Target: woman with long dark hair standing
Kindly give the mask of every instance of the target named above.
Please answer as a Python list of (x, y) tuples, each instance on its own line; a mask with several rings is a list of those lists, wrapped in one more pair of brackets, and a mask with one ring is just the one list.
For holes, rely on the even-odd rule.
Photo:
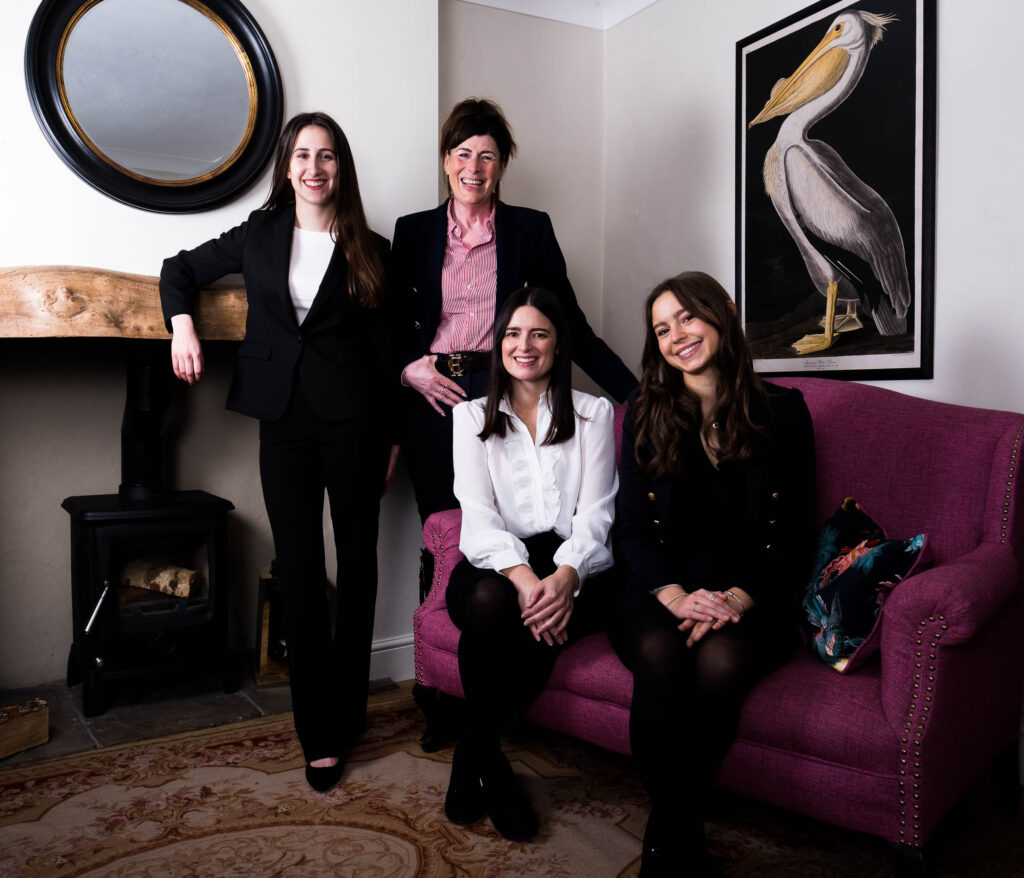
[(624, 423), (617, 535), (628, 590), (610, 633), (618, 655), (635, 675), (630, 730), (632, 754), (652, 804), (643, 844), (641, 876), (703, 875), (709, 870), (702, 811), (718, 769), (735, 736), (740, 709), (750, 687), (790, 655), (798, 633), (798, 600), (812, 564), (814, 540), (815, 472), (812, 424), (801, 393), (764, 383), (756, 374), (734, 305), (718, 282), (702, 272), (686, 272), (657, 285), (647, 299), (641, 385), (631, 398)]
[[(376, 591), (379, 500), (394, 467), (392, 420), (380, 414), (394, 411), (398, 369), (384, 304), (387, 242), (367, 227), (351, 150), (341, 127), (325, 113), (302, 113), (287, 122), (278, 141), (270, 196), (247, 221), (205, 244), (165, 260), (159, 283), (166, 325), (172, 332), (171, 356), (174, 375), (192, 385), (204, 374), (202, 350), (192, 319), (199, 289), (229, 273), (243, 273), (248, 305), (245, 336), (239, 347), (226, 407), (260, 420), (260, 473), (283, 595), (295, 727), (307, 761), (306, 778), (314, 789), (326, 791), (340, 780), (346, 752), (364, 728)], [(325, 489), (329, 498), (337, 556), (337, 611), (333, 633), (328, 607), (322, 518)]]
[(461, 631), (458, 652), (460, 674), (467, 703), (466, 727), (455, 749), (445, 811), (452, 822), (471, 823), (488, 812), (496, 829), (507, 838), (524, 842), (535, 834), (539, 822), (500, 748), (500, 735), (508, 721), (524, 712), (545, 686), (561, 645), (602, 625), (612, 590), (610, 536), (617, 480), (611, 403), (571, 388), (571, 351), (568, 324), (556, 297), (546, 290), (526, 287), (511, 294), (497, 315), (487, 396), (454, 407), (454, 489), (463, 511), (460, 547), (466, 557), (452, 571), (446, 594), (448, 613)]

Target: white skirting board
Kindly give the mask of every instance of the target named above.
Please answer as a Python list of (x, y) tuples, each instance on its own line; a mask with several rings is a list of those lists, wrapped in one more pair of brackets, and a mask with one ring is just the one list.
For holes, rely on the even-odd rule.
[(415, 675), (413, 635), (411, 634), (374, 641), (371, 648), (371, 656), (370, 679), (387, 678), (397, 682), (413, 679)]

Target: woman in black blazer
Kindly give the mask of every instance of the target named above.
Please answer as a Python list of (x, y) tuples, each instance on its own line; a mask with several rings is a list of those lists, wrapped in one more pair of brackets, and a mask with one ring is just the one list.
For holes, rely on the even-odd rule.
[[(398, 371), (385, 302), (386, 240), (368, 230), (350, 147), (338, 124), (324, 113), (303, 113), (286, 123), (277, 146), (271, 192), (265, 204), (243, 223), (209, 242), (165, 260), (159, 281), (163, 312), (172, 335), (171, 354), (175, 376), (193, 385), (204, 372), (202, 350), (192, 320), (199, 289), (228, 273), (243, 273), (248, 305), (245, 336), (239, 347), (227, 407), (260, 420), (260, 474), (285, 602), (285, 620), (295, 727), (307, 761), (306, 776), (311, 786), (323, 792), (339, 781), (347, 749), (364, 729), (377, 578), (376, 551), (380, 497), (394, 467), (394, 419), (380, 414), (394, 412)], [(330, 500), (338, 563), (337, 612), (333, 634), (328, 609), (322, 518), (325, 488)]]
[(641, 876), (700, 875), (709, 871), (703, 828), (703, 805), (735, 734), (742, 701), (755, 682), (789, 657), (798, 631), (798, 602), (814, 556), (815, 467), (812, 422), (800, 392), (763, 383), (755, 373), (733, 302), (714, 279), (700, 272), (688, 272), (660, 283), (647, 299), (642, 379), (629, 404), (623, 428), (620, 486), (617, 502), (617, 560), (622, 564), (629, 589), (610, 633), (616, 651), (635, 677), (629, 732), (633, 756), (652, 803), (644, 839)]
[(403, 445), (421, 517), (457, 505), (453, 492), (452, 429), (446, 410), (464, 399), (486, 395), (495, 315), (512, 292), (524, 286), (540, 286), (554, 293), (569, 321), (575, 362), (615, 399), (622, 401), (636, 385), (636, 378), (613, 351), (593, 332), (577, 301), (548, 214), (499, 201), (500, 181), (517, 147), (501, 108), (491, 101), (468, 98), (455, 106), (441, 129), (440, 155), (451, 197), (437, 208), (399, 218), (393, 236), (391, 275), (404, 326), (402, 383), (416, 391), (407, 395), (407, 440)]

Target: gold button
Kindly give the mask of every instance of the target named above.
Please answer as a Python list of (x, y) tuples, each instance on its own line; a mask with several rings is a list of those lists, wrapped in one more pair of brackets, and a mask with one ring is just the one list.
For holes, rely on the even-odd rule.
[(660, 521), (656, 519), (652, 521), (654, 525), (660, 525)]
[(777, 524), (777, 520), (772, 519), (768, 521), (770, 526), (774, 526)]
[(765, 546), (765, 550), (768, 551), (769, 551), (772, 549), (772, 545), (770, 544), (766, 544)]
[(771, 493), (771, 499), (776, 500), (778, 500), (780, 496), (778, 491)]
[(655, 494), (653, 492), (649, 492), (647, 496), (650, 501), (654, 501), (656, 498)]
[(419, 321), (414, 321), (414, 328), (417, 330), (421, 329), (421, 325)]

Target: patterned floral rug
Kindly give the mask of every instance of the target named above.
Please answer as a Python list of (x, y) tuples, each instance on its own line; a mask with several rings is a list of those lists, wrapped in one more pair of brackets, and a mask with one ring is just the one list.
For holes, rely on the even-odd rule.
[[(636, 875), (647, 802), (627, 759), (539, 730), (506, 749), (542, 819), (542, 830), (531, 844), (516, 844), (502, 839), (486, 820), (469, 827), (453, 826), (442, 815), (451, 750), (426, 755), (417, 744), (423, 721), (410, 701), (372, 707), (368, 732), (350, 760), (342, 783), (325, 796), (311, 792), (304, 781), (302, 759), (288, 715), (84, 753), (0, 773), (0, 876), (97, 876), (125, 878), (212, 878), (219, 876), (306, 878), (325, 876), (396, 878), (571, 876), (631, 878)], [(732, 797), (714, 802), (708, 828), (711, 850), (724, 874), (750, 876), (880, 876), (892, 873), (884, 844)], [(967, 853), (968, 874), (1019, 875), (1002, 851), (1000, 869), (993, 871)]]

